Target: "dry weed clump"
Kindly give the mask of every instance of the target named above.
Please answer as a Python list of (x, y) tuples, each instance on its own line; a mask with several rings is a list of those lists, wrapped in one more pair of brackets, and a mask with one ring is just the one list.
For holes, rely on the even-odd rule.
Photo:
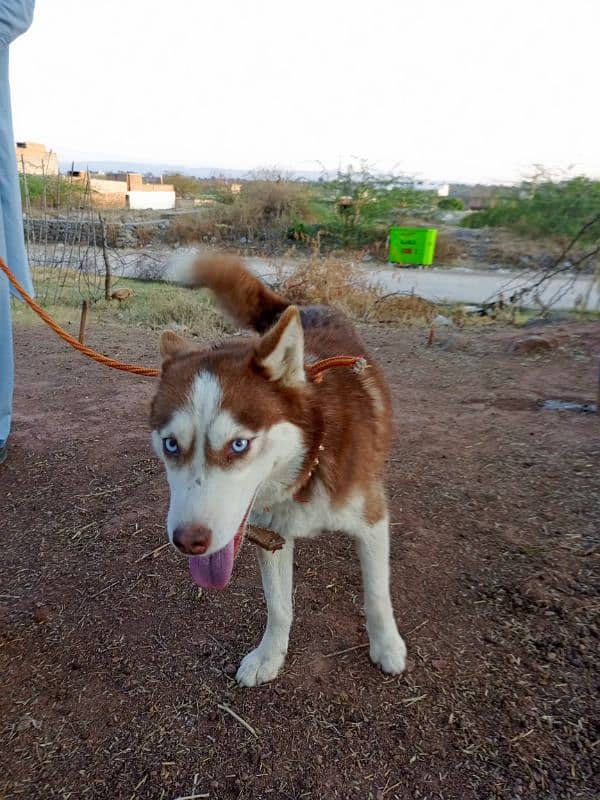
[(286, 240), (288, 231), (294, 220), (309, 215), (308, 199), (304, 187), (293, 182), (264, 180), (245, 183), (240, 193), (227, 203), (219, 202), (206, 206), (199, 212), (180, 217), (172, 221), (165, 237), (168, 243), (190, 244), (198, 242), (229, 243), (242, 239), (251, 242), (279, 245)]
[(227, 240), (227, 230), (229, 226), (224, 220), (226, 214), (231, 206), (218, 206), (208, 207), (200, 213), (187, 215), (172, 220), (165, 235), (166, 242), (170, 244), (192, 244), (202, 242)]
[(453, 264), (461, 259), (465, 254), (465, 249), (462, 243), (449, 235), (438, 232), (436, 240), (434, 263), (444, 266)]
[(430, 324), (439, 313), (437, 306), (432, 302), (414, 294), (395, 294), (381, 297), (375, 303), (370, 318), (375, 321), (409, 324), (420, 323)]
[(136, 225), (134, 229), (135, 236), (137, 240), (138, 246), (143, 247), (147, 246), (156, 238), (156, 228), (152, 225)]
[(302, 262), (291, 272), (279, 273), (278, 290), (292, 302), (300, 304), (327, 304), (340, 310), (354, 320), (405, 323), (419, 323), (430, 322), (438, 313), (436, 305), (416, 295), (396, 293), (387, 294), (379, 287), (368, 284), (355, 267), (352, 262), (332, 256), (324, 257), (314, 254), (312, 257)]
[[(509, 231), (495, 229), (489, 232), (489, 241), (485, 255), (487, 261), (491, 263), (500, 263), (522, 268), (541, 269), (547, 268), (552, 265), (567, 242), (557, 237), (540, 240), (524, 237)], [(579, 254), (576, 247), (571, 254), (575, 260)]]
[(272, 227), (287, 229), (294, 217), (305, 218), (309, 216), (309, 204), (305, 188), (301, 185), (293, 182), (261, 180), (246, 184), (231, 207), (233, 224), (241, 228), (247, 228), (249, 232), (260, 232)]

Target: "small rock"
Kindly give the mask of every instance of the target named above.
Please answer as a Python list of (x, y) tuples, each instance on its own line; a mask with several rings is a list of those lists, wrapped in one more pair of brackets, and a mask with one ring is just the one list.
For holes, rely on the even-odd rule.
[(30, 714), (25, 714), (19, 721), (16, 727), (18, 732), (22, 732), (31, 728), (38, 730), (41, 728), (41, 722), (33, 718)]
[(468, 347), (467, 338), (463, 336), (455, 334), (451, 334), (446, 340), (438, 344), (441, 350), (452, 353), (463, 351), (469, 348)]
[(52, 612), (48, 607), (44, 606), (37, 606), (33, 612), (33, 617), (35, 622), (39, 624), (49, 622), (52, 618)]
[(552, 350), (559, 345), (555, 338), (538, 335), (532, 335), (516, 339), (512, 343), (511, 348), (511, 352), (515, 354), (527, 354)]

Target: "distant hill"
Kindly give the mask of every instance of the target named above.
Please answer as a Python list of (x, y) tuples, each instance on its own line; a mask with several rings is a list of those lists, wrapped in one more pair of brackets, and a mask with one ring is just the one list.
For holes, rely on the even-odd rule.
[[(203, 179), (215, 178), (238, 179), (250, 177), (253, 171), (233, 168), (227, 169), (216, 167), (191, 167), (183, 165), (159, 163), (127, 161), (93, 160), (75, 159), (71, 161), (61, 160), (60, 165), (61, 172), (66, 172), (72, 168), (81, 170), (88, 169), (94, 172), (114, 173), (119, 172), (134, 172), (159, 176), (165, 173), (178, 173)], [(309, 180), (317, 180), (323, 173), (316, 171), (290, 171), (291, 177)], [(325, 177), (334, 177), (336, 173), (332, 172)]]

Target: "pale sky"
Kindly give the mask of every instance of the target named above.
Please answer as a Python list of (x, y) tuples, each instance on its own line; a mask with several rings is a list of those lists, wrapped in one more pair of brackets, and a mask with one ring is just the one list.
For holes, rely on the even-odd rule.
[(434, 180), (516, 180), (530, 173), (535, 163), (600, 177), (600, 118), (598, 84), (600, 73), (600, 0), (213, 0), (38, 0), (33, 27), (11, 47), (11, 79), (16, 139), (44, 142), (62, 159), (116, 159), (243, 169), (270, 166), (292, 169), (335, 168), (359, 157), (380, 169), (392, 169)]

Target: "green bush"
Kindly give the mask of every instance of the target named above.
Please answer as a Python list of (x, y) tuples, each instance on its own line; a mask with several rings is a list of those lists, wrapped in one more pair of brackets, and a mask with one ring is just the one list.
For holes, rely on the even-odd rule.
[(222, 182), (221, 190), (228, 200), (211, 192), (213, 201), (192, 218), (182, 218), (171, 224), (168, 235), (169, 240), (181, 242), (211, 240), (236, 242), (243, 239), (261, 247), (274, 250), (292, 241), (300, 245), (314, 245), (317, 240), (324, 250), (347, 248), (357, 249), (376, 244), (384, 246), (391, 225), (406, 223), (407, 218), (425, 218), (436, 210), (437, 198), (433, 192), (416, 191), (395, 177), (374, 175), (364, 166), (358, 173), (353, 171), (339, 172), (335, 180), (310, 182), (293, 180), (275, 173), (263, 173), (241, 182), (241, 191), (232, 194), (229, 184)]
[(313, 186), (313, 200), (311, 206), (322, 233), (321, 242), (326, 246), (358, 248), (377, 242), (385, 241), (390, 226), (401, 223), (409, 216), (427, 216), (435, 209), (435, 196), (433, 192), (417, 191), (396, 176), (374, 174), (364, 162), (358, 171), (349, 167), (345, 172), (340, 171), (334, 180), (320, 182)]
[(455, 197), (444, 197), (438, 201), (438, 208), (441, 210), (464, 210), (464, 205), (463, 201), (459, 198)]
[(200, 197), (203, 192), (203, 185), (197, 178), (176, 172), (172, 173), (168, 172), (163, 174), (163, 179), (164, 183), (173, 185), (177, 197), (190, 199)]
[[(563, 182), (546, 181), (534, 186), (524, 184), (521, 189), (520, 197), (500, 200), (495, 207), (471, 214), (463, 220), (463, 225), (470, 228), (493, 227), (505, 227), (525, 236), (573, 238), (584, 225), (600, 213), (600, 181), (594, 181), (582, 176)], [(584, 233), (581, 239), (582, 243), (597, 241), (600, 237), (600, 219)]]
[(20, 174), (19, 179), (23, 206), (26, 210), (28, 202), (33, 208), (68, 208), (80, 205), (86, 193), (86, 185), (82, 182), (72, 181), (68, 178), (61, 176), (24, 175)]

